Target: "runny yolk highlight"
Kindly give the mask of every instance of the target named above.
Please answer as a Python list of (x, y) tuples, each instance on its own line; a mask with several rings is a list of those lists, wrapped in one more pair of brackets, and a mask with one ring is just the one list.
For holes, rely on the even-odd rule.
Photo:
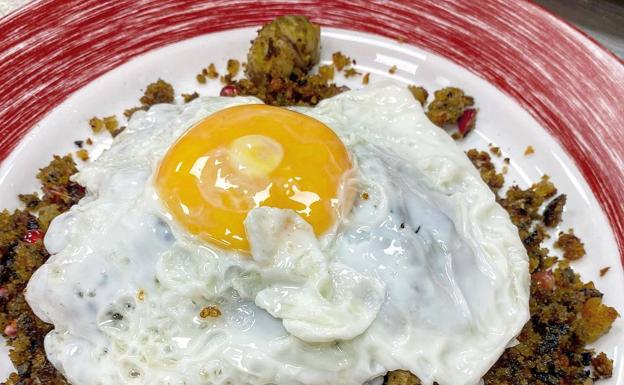
[(211, 115), (187, 131), (167, 152), (157, 172), (155, 183), (159, 195), (176, 220), (191, 233), (220, 246), (246, 252), (249, 248), (243, 223), (249, 211), (260, 206), (292, 209), (311, 224), (316, 234), (320, 235), (331, 228), (346, 205), (343, 198), (343, 184), (352, 167), (349, 155), (344, 145), (331, 129), (319, 121), (305, 115), (282, 108), (263, 105), (244, 105), (225, 109)]

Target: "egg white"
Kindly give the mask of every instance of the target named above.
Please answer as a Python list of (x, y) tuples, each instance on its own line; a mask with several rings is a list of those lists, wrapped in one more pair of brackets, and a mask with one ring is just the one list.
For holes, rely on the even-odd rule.
[[(470, 162), (445, 132), (430, 123), (407, 89), (385, 84), (347, 92), (320, 103), (317, 107), (294, 109), (326, 123), (342, 139), (358, 165), (358, 187), (369, 199), (360, 198), (334, 231), (317, 240), (310, 227), (292, 211), (268, 208), (253, 209), (245, 223), (252, 250), (252, 259), (223, 250), (189, 236), (161, 206), (151, 181), (159, 162), (171, 144), (190, 126), (214, 112), (233, 105), (260, 102), (253, 98), (201, 98), (184, 105), (156, 105), (146, 112), (137, 112), (109, 151), (82, 169), (75, 179), (87, 187), (88, 195), (79, 204), (53, 221), (44, 241), (52, 256), (31, 278), (26, 297), (36, 314), (56, 327), (46, 338), (46, 351), (52, 363), (75, 385), (136, 384), (307, 384), (359, 385), (395, 369), (411, 370), (426, 384), (475, 385), (528, 320), (528, 259), (516, 229)], [(217, 306), (222, 314), (218, 317), (200, 318), (200, 310), (207, 306)]]

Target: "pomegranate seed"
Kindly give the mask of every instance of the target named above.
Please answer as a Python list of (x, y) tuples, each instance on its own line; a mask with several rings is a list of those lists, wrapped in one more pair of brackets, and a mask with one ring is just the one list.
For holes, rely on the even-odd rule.
[(466, 135), (474, 126), (476, 121), (477, 109), (469, 108), (464, 111), (463, 115), (459, 118), (458, 123), (458, 129), (461, 134)]
[(235, 96), (239, 93), (238, 92), (237, 88), (233, 85), (229, 84), (231, 85), (228, 85), (224, 86), (220, 92), (220, 96), (231, 97)]
[(24, 241), (32, 244), (43, 239), (44, 234), (41, 230), (37, 230), (33, 229), (32, 230), (28, 230), (23, 238)]
[(12, 320), (8, 325), (7, 324), (4, 330), (4, 334), (8, 337), (15, 337), (17, 334), (17, 325), (16, 320)]
[(545, 290), (550, 291), (554, 289), (555, 284), (555, 280), (553, 274), (551, 270), (546, 270), (548, 271), (543, 271), (532, 274), (533, 280), (536, 282), (537, 286)]

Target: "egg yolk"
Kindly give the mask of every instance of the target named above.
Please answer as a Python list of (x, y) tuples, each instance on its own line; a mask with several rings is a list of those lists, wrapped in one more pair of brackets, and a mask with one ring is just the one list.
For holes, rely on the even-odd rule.
[(344, 187), (353, 165), (344, 145), (331, 129), (319, 121), (305, 115), (282, 108), (263, 105), (244, 105), (225, 109), (211, 115), (187, 131), (169, 150), (162, 160), (155, 179), (158, 195), (176, 220), (191, 233), (220, 246), (244, 252), (250, 251), (243, 223), (249, 211), (260, 206), (292, 209), (311, 224), (316, 234), (320, 235), (330, 229), (346, 206)]

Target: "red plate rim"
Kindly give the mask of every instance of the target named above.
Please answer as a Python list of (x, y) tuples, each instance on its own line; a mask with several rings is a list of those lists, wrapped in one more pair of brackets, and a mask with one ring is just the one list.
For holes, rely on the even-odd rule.
[(448, 58), (478, 74), (520, 103), (571, 155), (598, 199), (612, 226), (623, 262), (624, 259), (624, 131), (620, 120), (624, 113), (624, 66), (620, 60), (583, 33), (529, 1), (484, 0), (473, 2), (458, 0), (435, 1), (363, 0), (250, 1), (160, 0), (64, 0), (37, 0), (0, 20), (0, 131), (0, 160), (4, 159), (27, 132), (43, 117), (75, 91), (97, 77), (137, 55), (158, 47), (203, 34), (239, 27), (258, 25), (280, 14), (303, 14), (324, 25), (368, 32), (402, 40)]

